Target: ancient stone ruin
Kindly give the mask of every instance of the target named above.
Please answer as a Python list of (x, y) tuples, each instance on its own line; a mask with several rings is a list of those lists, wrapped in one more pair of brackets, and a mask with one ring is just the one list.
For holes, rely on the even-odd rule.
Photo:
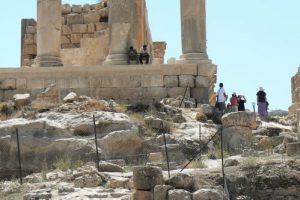
[[(75, 92), (79, 95), (84, 95), (104, 99), (111, 99), (131, 101), (150, 101), (167, 97), (176, 97), (184, 94), (187, 88), (186, 97), (195, 99), (199, 103), (214, 103), (214, 85), (216, 81), (217, 68), (208, 58), (206, 48), (206, 41), (205, 0), (194, 0), (189, 4), (185, 4), (181, 0), (182, 48), (182, 57), (173, 64), (164, 64), (164, 53), (166, 46), (166, 42), (152, 42), (151, 31), (148, 23), (147, 10), (145, 0), (104, 0), (97, 4), (73, 5), (61, 5), (61, 0), (37, 0), (37, 22), (33, 19), (22, 19), (22, 30), (21, 69), (0, 69), (0, 101), (12, 99), (14, 94), (29, 93), (33, 99), (50, 84), (54, 84), (58, 87), (59, 95), (63, 96), (71, 92)], [(127, 65), (127, 52), (130, 45), (138, 49), (144, 44), (148, 44), (150, 52), (150, 65)]]

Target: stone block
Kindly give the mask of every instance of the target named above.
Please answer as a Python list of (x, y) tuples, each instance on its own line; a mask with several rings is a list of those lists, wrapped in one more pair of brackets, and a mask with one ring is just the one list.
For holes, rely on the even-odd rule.
[(143, 97), (143, 92), (141, 88), (119, 88), (118, 91), (119, 94), (121, 99), (131, 99), (138, 100), (143, 98), (144, 96)]
[(163, 85), (163, 76), (161, 75), (145, 75), (143, 76), (142, 77), (142, 87), (162, 87)]
[(67, 25), (78, 24), (83, 24), (83, 16), (79, 14), (68, 14), (67, 17)]
[(80, 43), (81, 37), (82, 39), (82, 34), (71, 34), (71, 42), (74, 43)]
[(27, 44), (29, 45), (24, 45), (23, 50), (23, 54), (27, 54), (36, 55), (37, 53), (37, 49), (36, 44)]
[(167, 96), (167, 89), (162, 87), (151, 87), (147, 88), (143, 88), (143, 93), (145, 98), (149, 99), (154, 98), (163, 98)]
[(207, 77), (203, 76), (196, 76), (196, 87), (201, 87), (199, 88), (203, 87), (207, 87), (208, 89), (209, 85), (209, 79)]
[(231, 112), (233, 113), (228, 113), (222, 116), (222, 124), (224, 128), (231, 127), (239, 126), (243, 127), (247, 127), (253, 130), (257, 128), (256, 117), (255, 113), (249, 112)]
[(168, 196), (168, 191), (172, 189), (176, 189), (175, 188), (169, 185), (156, 185), (154, 188), (154, 200), (167, 200)]
[(82, 12), (82, 6), (80, 5), (72, 5), (72, 9), (71, 7), (72, 11), (72, 13), (78, 13), (78, 14)]
[(160, 152), (156, 152), (154, 153), (150, 153), (148, 157), (148, 161), (153, 162), (161, 162), (163, 159), (162, 153)]
[(153, 200), (153, 193), (150, 191), (140, 190), (136, 190), (134, 194), (134, 199), (137, 200)]
[(84, 21), (85, 24), (94, 23), (99, 23), (100, 19), (100, 15), (98, 13), (94, 12), (95, 13), (91, 13), (85, 14), (83, 15)]
[(87, 25), (85, 24), (73, 24), (72, 27), (72, 32), (75, 33), (86, 33), (87, 31)]
[(21, 79), (23, 78), (19, 79), (16, 79), (16, 89), (18, 90), (27, 89), (27, 83), (26, 79)]
[(174, 64), (170, 65), (163, 65), (159, 66), (161, 67), (161, 74), (164, 75), (180, 75), (181, 71), (181, 65), (177, 64)]
[(72, 8), (71, 8), (70, 4), (63, 4), (62, 7), (62, 13), (63, 15), (70, 14), (72, 12)]
[(62, 28), (62, 33), (63, 35), (67, 35), (72, 34), (72, 30), (71, 30), (70, 26), (66, 25), (63, 25)]
[(192, 75), (180, 75), (179, 78), (179, 86), (182, 87), (192, 87), (192, 89), (195, 85), (195, 77)]
[(209, 102), (209, 93), (208, 88), (191, 88), (190, 93), (191, 91), (191, 97), (195, 99), (196, 99), (197, 103), (204, 104), (210, 103)]
[(5, 80), (0, 80), (0, 89), (5, 90), (15, 90), (16, 88), (16, 79), (3, 79)]
[(223, 196), (222, 192), (216, 189), (206, 189), (202, 188), (204, 189), (200, 189), (193, 193), (193, 198), (191, 199), (196, 200), (206, 200), (210, 199), (217, 200), (222, 200), (224, 199)]
[(87, 24), (87, 32), (90, 33), (94, 33), (95, 31), (95, 24), (94, 23), (91, 23)]
[(88, 4), (84, 4), (82, 8), (82, 12), (84, 13), (88, 13), (91, 9), (91, 6)]
[(108, 24), (106, 23), (98, 22), (100, 23), (95, 23), (96, 29), (96, 31), (100, 31), (104, 30), (108, 28)]
[(36, 34), (37, 30), (36, 32), (36, 26), (26, 26), (26, 32), (25, 30), (26, 34)]
[(69, 44), (70, 42), (70, 41), (69, 37), (63, 36), (61, 36), (61, 44)]
[(90, 81), (89, 77), (79, 77), (78, 80), (78, 88), (90, 88)]
[(287, 146), (287, 154), (288, 156), (299, 155), (300, 153), (300, 142), (295, 142), (297, 143), (288, 143)]
[(183, 75), (197, 75), (197, 70), (198, 72), (197, 65), (198, 64), (181, 64), (180, 69), (181, 69), (180, 72), (181, 70), (180, 74)]
[(109, 13), (109, 12), (108, 8), (103, 8), (99, 10), (98, 11), (99, 15), (100, 13), (100, 17), (107, 17)]
[(164, 184), (163, 174), (162, 173), (162, 169), (157, 167), (147, 166), (135, 166), (133, 169), (133, 182), (135, 189), (140, 190), (153, 190), (156, 185), (160, 185)]
[(3, 91), (3, 99), (4, 101), (13, 100), (13, 96), (17, 94), (31, 93), (30, 92), (30, 90), (7, 90)]
[(44, 89), (45, 87), (44, 79), (38, 78), (33, 78), (31, 79), (27, 79), (27, 88), (30, 89)]
[(241, 153), (243, 148), (244, 147), (250, 145), (252, 134), (251, 129), (247, 127), (235, 126), (234, 127), (224, 128), (222, 132), (223, 136), (224, 143), (224, 147), (236, 152)]
[[(183, 96), (186, 89), (186, 88), (182, 87), (174, 87), (170, 88), (167, 88), (167, 95), (172, 98), (177, 98), (179, 96)], [(185, 97), (188, 98), (190, 97), (190, 88), (188, 88), (187, 89)]]
[(133, 76), (113, 76), (112, 79), (112, 85), (111, 83), (110, 87), (126, 87), (130, 88), (137, 87), (141, 87), (141, 76), (135, 75), (131, 75)]
[(120, 94), (118, 93), (118, 89), (116, 88), (96, 88), (96, 98), (103, 99), (120, 99)]
[(198, 64), (198, 75), (203, 76), (210, 77), (217, 73), (217, 66), (213, 64)]
[(66, 16), (62, 16), (61, 19), (61, 25), (65, 25), (67, 21)]
[(169, 196), (168, 200), (192, 200), (192, 196), (191, 193), (185, 190), (181, 189), (176, 189), (174, 190), (169, 190), (168, 193), (168, 198)]
[(90, 33), (91, 34), (83, 34), (83, 38), (94, 38), (94, 34)]
[(25, 34), (24, 37), (24, 44), (34, 44), (34, 35), (32, 34)]
[(178, 76), (174, 75), (176, 76), (164, 76), (164, 86), (167, 87), (178, 87), (179, 85), (179, 83)]
[(130, 180), (129, 178), (119, 177), (112, 177), (109, 182), (110, 189), (111, 188), (115, 189), (118, 188), (127, 188), (129, 189), (131, 187)]

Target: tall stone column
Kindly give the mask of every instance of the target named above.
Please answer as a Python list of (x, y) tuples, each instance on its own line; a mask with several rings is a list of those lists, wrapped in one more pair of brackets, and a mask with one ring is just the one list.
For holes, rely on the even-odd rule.
[(206, 63), (210, 62), (207, 55), (206, 46), (206, 17), (205, 4), (205, 0), (191, 0), (187, 1), (185, 0), (181, 0), (181, 26), (182, 48), (182, 53), (181, 58), (179, 62), (184, 63)]
[(60, 58), (61, 40), (61, 0), (37, 0), (37, 56), (34, 62), (33, 66), (40, 67), (50, 67), (63, 66), (62, 61)]

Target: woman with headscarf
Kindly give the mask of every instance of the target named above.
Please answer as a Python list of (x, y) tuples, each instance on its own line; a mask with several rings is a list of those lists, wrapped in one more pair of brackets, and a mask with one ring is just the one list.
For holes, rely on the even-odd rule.
[(260, 87), (259, 90), (256, 95), (257, 97), (258, 112), (261, 117), (263, 117), (267, 116), (267, 102), (266, 93), (264, 91), (263, 87)]

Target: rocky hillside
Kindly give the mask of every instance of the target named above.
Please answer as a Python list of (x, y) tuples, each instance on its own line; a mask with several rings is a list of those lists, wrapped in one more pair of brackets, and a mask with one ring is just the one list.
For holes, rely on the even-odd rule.
[[(145, 200), (220, 199), (300, 199), (300, 176), (299, 145), (297, 132), (294, 126), (296, 119), (292, 116), (274, 114), (267, 120), (262, 121), (252, 113), (246, 112), (228, 113), (221, 118), (219, 113), (208, 105), (201, 105), (196, 109), (193, 101), (169, 98), (147, 105), (140, 103), (128, 105), (123, 103), (93, 99), (85, 96), (78, 96), (74, 93), (69, 93), (61, 102), (31, 100), (29, 95), (20, 95), (15, 97), (14, 101), (0, 103), (0, 142), (0, 199), (7, 199), (100, 199)], [(17, 142), (17, 132), (19, 137), (23, 178), (23, 184), (19, 184), (19, 166)], [(225, 178), (223, 179), (221, 155), (221, 135), (223, 139), (224, 170)], [(97, 152), (95, 142), (95, 132), (97, 137)]]

